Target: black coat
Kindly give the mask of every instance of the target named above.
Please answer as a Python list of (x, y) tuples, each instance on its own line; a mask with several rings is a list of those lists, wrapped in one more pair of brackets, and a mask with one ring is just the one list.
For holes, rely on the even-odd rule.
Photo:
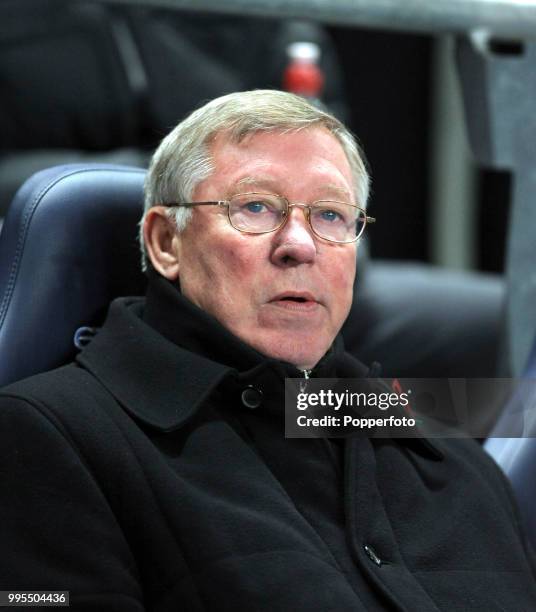
[[(166, 281), (153, 282), (147, 302), (140, 298), (116, 300), (104, 326), (75, 363), (7, 387), (0, 396), (0, 589), (70, 590), (72, 610), (102, 611), (177, 610), (289, 611), (404, 610), (409, 611), (536, 611), (534, 574), (509, 487), (491, 460), (471, 441), (350, 440), (340, 444), (316, 440), (286, 440), (283, 436), (283, 377), (294, 373), (290, 365), (263, 358), (181, 297)], [(337, 346), (318, 368), (318, 375), (361, 376), (367, 371)], [(252, 389), (260, 404), (254, 409), (245, 406), (242, 393)]]

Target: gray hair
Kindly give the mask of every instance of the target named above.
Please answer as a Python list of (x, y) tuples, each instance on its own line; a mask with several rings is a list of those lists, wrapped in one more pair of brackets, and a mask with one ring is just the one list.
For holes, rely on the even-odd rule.
[[(148, 263), (143, 234), (143, 225), (147, 211), (158, 204), (190, 201), (196, 186), (210, 175), (214, 168), (209, 146), (217, 134), (224, 132), (231, 142), (239, 142), (248, 135), (260, 131), (288, 132), (297, 131), (311, 127), (324, 127), (339, 141), (346, 155), (352, 172), (357, 203), (365, 209), (368, 200), (370, 181), (363, 155), (354, 136), (338, 119), (299, 96), (285, 92), (273, 90), (256, 90), (229, 94), (215, 99), (196, 110), (180, 123), (165, 137), (152, 157), (145, 183), (144, 213), (140, 223), (139, 237), (142, 254), (142, 269), (146, 271)], [(173, 219), (179, 232), (185, 228), (192, 215), (192, 208), (168, 208), (168, 218)]]

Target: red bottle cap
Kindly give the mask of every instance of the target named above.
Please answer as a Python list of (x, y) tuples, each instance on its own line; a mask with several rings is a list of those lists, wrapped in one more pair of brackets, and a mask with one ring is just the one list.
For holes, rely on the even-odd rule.
[(307, 97), (320, 98), (324, 85), (324, 76), (318, 64), (320, 56), (320, 48), (316, 43), (308, 42), (294, 42), (288, 46), (287, 51), (289, 58), (289, 63), (286, 68), (283, 75), (283, 88), (290, 92)]

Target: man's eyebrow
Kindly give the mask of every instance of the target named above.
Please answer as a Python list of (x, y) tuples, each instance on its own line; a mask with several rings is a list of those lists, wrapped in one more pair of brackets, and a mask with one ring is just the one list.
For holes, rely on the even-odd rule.
[(268, 177), (258, 177), (248, 176), (241, 179), (234, 184), (234, 188), (238, 188), (242, 186), (254, 186), (262, 188), (267, 188), (271, 189), (278, 185), (276, 181)]
[[(272, 190), (277, 189), (278, 182), (270, 177), (252, 176), (248, 176), (241, 179), (234, 184), (233, 188), (238, 189), (241, 187), (246, 186), (270, 190), (271, 193), (276, 193)], [(353, 196), (349, 190), (343, 187), (331, 183), (327, 184), (321, 185), (317, 188), (318, 193), (324, 194), (317, 199), (323, 199), (331, 197), (342, 197), (347, 201), (351, 201)]]
[(333, 193), (337, 197), (343, 197), (348, 201), (352, 200), (352, 196), (351, 192), (347, 189), (336, 185), (331, 184), (327, 184), (319, 187), (319, 191), (325, 192), (329, 192)]

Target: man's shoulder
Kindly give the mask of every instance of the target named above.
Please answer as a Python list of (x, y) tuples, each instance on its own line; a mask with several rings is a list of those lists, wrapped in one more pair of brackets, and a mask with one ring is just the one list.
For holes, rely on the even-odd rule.
[(434, 445), (447, 457), (454, 459), (466, 468), (475, 467), (475, 469), (482, 469), (486, 470), (490, 469), (494, 474), (497, 468), (494, 461), (485, 451), (481, 443), (473, 438), (461, 437), (453, 437), (451, 438), (437, 438), (433, 439)]
[(13, 396), (30, 399), (36, 395), (40, 397), (52, 396), (60, 390), (79, 389), (91, 383), (92, 378), (87, 371), (80, 367), (74, 362), (73, 362), (45, 372), (35, 374), (26, 378), (13, 382), (0, 389), (0, 397)]
[(498, 467), (491, 457), (487, 454), (480, 443), (476, 440), (472, 438), (452, 437), (454, 438), (443, 438), (433, 439), (434, 445), (444, 456), (450, 463), (455, 464), (463, 471), (477, 471), (491, 478), (497, 478), (501, 473)]
[(466, 483), (479, 483), (480, 494), (492, 494), (499, 498), (505, 508), (509, 509), (510, 513), (519, 521), (517, 506), (514, 500), (514, 495), (510, 484), (505, 474), (477, 440), (466, 438), (434, 439), (435, 446), (439, 448), (453, 468), (452, 476)]
[(89, 411), (93, 420), (103, 413), (104, 405), (115, 403), (114, 398), (90, 372), (73, 362), (67, 365), (14, 382), (0, 390), (0, 409), (15, 405), (20, 406), (32, 407), (42, 413), (49, 413), (63, 421), (87, 420)]

